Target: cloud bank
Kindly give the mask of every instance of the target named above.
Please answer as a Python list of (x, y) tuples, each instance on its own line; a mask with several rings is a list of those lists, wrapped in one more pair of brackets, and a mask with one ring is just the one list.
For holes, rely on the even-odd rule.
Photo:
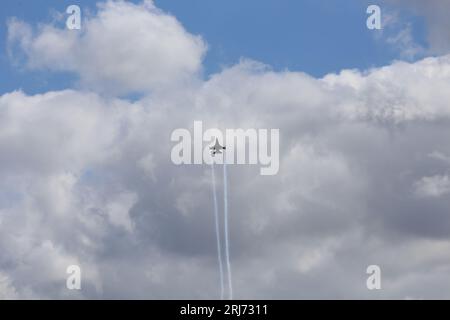
[[(229, 166), (230, 233), (235, 298), (450, 298), (450, 255), (450, 201), (448, 190), (450, 115), (450, 56), (430, 57), (414, 63), (396, 62), (382, 68), (364, 71), (346, 70), (317, 79), (301, 72), (275, 72), (261, 63), (245, 59), (205, 80), (199, 75), (206, 45), (199, 37), (188, 33), (174, 17), (162, 12), (148, 1), (139, 5), (111, 1), (100, 5), (97, 14), (89, 18), (80, 34), (45, 25), (36, 28), (14, 19), (9, 24), (10, 49), (23, 52), (27, 68), (74, 72), (79, 76), (82, 88), (29, 96), (20, 90), (0, 96), (0, 242), (0, 298), (218, 298), (219, 291), (209, 166), (174, 166), (170, 160), (170, 133), (177, 128), (191, 128), (195, 119), (212, 128), (280, 128), (280, 169), (277, 176), (260, 176), (258, 166)], [(68, 291), (65, 286), (67, 265), (78, 264), (83, 269), (82, 291)], [(366, 290), (366, 267), (374, 263), (382, 267), (382, 291)], [(143, 91), (143, 98), (132, 102), (117, 95)]]

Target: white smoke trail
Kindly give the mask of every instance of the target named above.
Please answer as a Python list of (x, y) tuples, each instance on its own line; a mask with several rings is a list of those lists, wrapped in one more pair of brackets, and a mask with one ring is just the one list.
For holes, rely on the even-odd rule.
[(225, 247), (225, 254), (227, 266), (228, 278), (229, 299), (232, 300), (233, 293), (232, 286), (231, 270), (229, 254), (229, 247), (228, 224), (228, 208), (227, 185), (227, 172), (226, 157), (224, 152), (223, 163), (223, 172), (224, 178), (223, 176), (224, 186), (224, 219)]
[(224, 296), (224, 278), (223, 267), (221, 247), (219, 220), (218, 207), (217, 197), (216, 190), (215, 174), (214, 167), (214, 160), (213, 160), (211, 165), (212, 171), (212, 175), (213, 197), (214, 205), (215, 223), (215, 227), (217, 242), (217, 246), (218, 258), (220, 278), (221, 300), (223, 300)]

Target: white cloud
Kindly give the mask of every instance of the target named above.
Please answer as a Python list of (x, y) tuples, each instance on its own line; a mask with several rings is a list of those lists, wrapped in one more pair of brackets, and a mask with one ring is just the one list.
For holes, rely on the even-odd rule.
[(415, 183), (416, 192), (419, 196), (430, 197), (439, 197), (444, 195), (450, 193), (450, 178), (446, 175), (434, 175), (436, 176), (424, 177)]
[(132, 193), (124, 193), (116, 196), (117, 198), (110, 203), (107, 203), (106, 209), (111, 220), (112, 224), (124, 227), (127, 231), (131, 232), (133, 228), (133, 224), (130, 218), (129, 214), (130, 210), (136, 203), (137, 199), (137, 195)]
[(18, 299), (19, 295), (17, 293), (15, 289), (11, 284), (9, 277), (0, 273), (0, 300), (11, 300)]
[(9, 48), (19, 47), (25, 53), (28, 60), (28, 67), (34, 69), (47, 69), (57, 71), (67, 71), (76, 73), (84, 86), (100, 89), (107, 93), (116, 92), (121, 94), (152, 91), (164, 86), (187, 83), (196, 77), (201, 70), (202, 59), (207, 47), (200, 37), (188, 34), (174, 17), (164, 13), (155, 7), (151, 0), (138, 5), (123, 1), (108, 1), (99, 5), (97, 16), (84, 18), (81, 31), (59, 29), (51, 25), (41, 25), (36, 32), (32, 32), (30, 26), (18, 20), (11, 20), (8, 25)]
[(412, 34), (412, 28), (411, 24), (407, 24), (406, 26), (397, 33), (393, 35), (388, 37), (386, 40), (387, 43), (395, 47), (399, 50), (402, 57), (411, 60), (418, 56), (423, 55), (425, 49), (416, 43)]
[(450, 156), (449, 156), (438, 151), (434, 151), (428, 155), (431, 158), (441, 161), (445, 163), (450, 164)]
[(450, 10), (450, 2), (447, 0), (429, 0), (425, 1), (421, 0), (384, 0), (388, 3), (399, 5), (412, 9), (416, 15), (426, 17), (427, 40), (429, 45), (429, 50), (431, 54), (445, 54), (450, 52), (450, 19), (448, 19), (448, 13)]

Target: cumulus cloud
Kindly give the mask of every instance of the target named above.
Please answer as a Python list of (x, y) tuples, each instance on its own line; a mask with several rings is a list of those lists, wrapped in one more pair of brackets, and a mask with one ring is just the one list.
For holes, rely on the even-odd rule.
[[(435, 156), (450, 154), (450, 109), (449, 102), (450, 56), (427, 58), (414, 63), (401, 62), (368, 71), (346, 70), (317, 79), (301, 72), (273, 72), (270, 67), (247, 59), (193, 85), (178, 85), (174, 91), (172, 81), (183, 83), (186, 74), (193, 76), (199, 70), (204, 44), (184, 30), (175, 19), (157, 10), (149, 1), (137, 6), (123, 2), (109, 2), (99, 6), (99, 13), (89, 19), (84, 32), (69, 36), (62, 45), (46, 39), (65, 37), (66, 32), (47, 25), (36, 29), (16, 21), (10, 23), (10, 37), (25, 53), (29, 67), (76, 72), (82, 81), (93, 81), (92, 90), (65, 90), (31, 96), (17, 90), (0, 97), (0, 236), (0, 296), (18, 298), (217, 298), (219, 292), (209, 167), (196, 165), (175, 166), (170, 159), (170, 135), (175, 128), (192, 129), (193, 120), (202, 120), (206, 128), (280, 128), (280, 170), (276, 176), (261, 176), (256, 166), (229, 166), (230, 232), (235, 298), (449, 298), (443, 283), (450, 283), (450, 259), (444, 254), (450, 247), (450, 202), (445, 191), (447, 163)], [(157, 66), (152, 59), (143, 59), (144, 52), (167, 53), (173, 49), (164, 36), (172, 33), (196, 53), (178, 54)], [(66, 266), (77, 263), (83, 271), (82, 291), (75, 292), (65, 289)], [(366, 290), (366, 267), (377, 263), (383, 270), (383, 291), (375, 292)], [(134, 102), (102, 94), (110, 87), (124, 87), (124, 91), (145, 90), (145, 97)], [(112, 15), (128, 26), (117, 42), (115, 24), (109, 24)], [(148, 87), (137, 68), (151, 72)], [(65, 47), (74, 48), (79, 41), (88, 45), (69, 53)], [(127, 50), (136, 59), (124, 60), (120, 50)], [(151, 36), (141, 30), (142, 25), (156, 30)], [(136, 45), (120, 45), (123, 36)], [(95, 54), (94, 49), (121, 47)], [(87, 66), (98, 63), (104, 67), (91, 69)], [(157, 68), (170, 69), (169, 75)], [(129, 75), (137, 71), (137, 80)]]
[(193, 80), (200, 73), (202, 59), (207, 47), (201, 37), (189, 34), (174, 17), (164, 13), (154, 6), (153, 1), (146, 1), (139, 5), (123, 1), (108, 1), (98, 5), (98, 12), (94, 17), (83, 17), (83, 26), (80, 32), (43, 24), (36, 32), (25, 22), (13, 19), (8, 22), (9, 46), (23, 51), (27, 60), (27, 66), (32, 69), (47, 69), (55, 71), (65, 71), (77, 73), (84, 87), (94, 87), (108, 93), (116, 92), (121, 94), (152, 91), (164, 86), (186, 83)]

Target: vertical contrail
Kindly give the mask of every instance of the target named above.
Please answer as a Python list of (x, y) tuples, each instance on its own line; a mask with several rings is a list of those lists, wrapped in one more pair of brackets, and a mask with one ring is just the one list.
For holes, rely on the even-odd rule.
[(212, 176), (213, 196), (214, 206), (215, 222), (215, 226), (217, 242), (218, 261), (219, 265), (220, 281), (221, 296), (221, 300), (223, 300), (224, 296), (224, 282), (223, 265), (222, 258), (221, 247), (219, 220), (218, 207), (216, 191), (215, 173), (214, 168), (214, 159), (213, 159), (211, 164), (212, 172)]
[(224, 152), (223, 161), (223, 170), (224, 192), (224, 222), (225, 244), (225, 254), (227, 266), (228, 277), (228, 283), (229, 295), (230, 301), (232, 298), (232, 283), (231, 270), (229, 254), (229, 247), (228, 224), (228, 210), (227, 187), (227, 172), (226, 157)]

